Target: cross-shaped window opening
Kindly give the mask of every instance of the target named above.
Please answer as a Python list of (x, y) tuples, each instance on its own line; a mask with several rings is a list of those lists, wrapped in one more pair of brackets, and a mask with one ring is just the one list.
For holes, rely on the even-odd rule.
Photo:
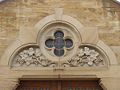
[(48, 39), (45, 41), (45, 45), (49, 48), (51, 48), (55, 47), (54, 52), (55, 55), (61, 57), (59, 56), (63, 56), (65, 52), (64, 48), (65, 49), (64, 47), (69, 48), (71, 48), (73, 45), (73, 41), (69, 38), (70, 39), (66, 38), (68, 39), (64, 39), (64, 33), (61, 31), (56, 31), (54, 34), (55, 39)]

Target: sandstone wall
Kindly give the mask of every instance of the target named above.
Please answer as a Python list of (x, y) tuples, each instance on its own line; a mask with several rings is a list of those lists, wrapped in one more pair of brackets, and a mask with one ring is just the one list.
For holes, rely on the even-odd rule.
[(42, 18), (54, 13), (54, 9), (57, 7), (61, 7), (64, 8), (64, 13), (73, 17), (79, 20), (84, 26), (89, 27), (97, 27), (99, 34), (101, 40), (102, 40), (113, 49), (114, 53), (115, 52), (119, 62), (120, 62), (120, 5), (112, 1), (109, 2), (109, 0), (7, 0), (1, 3), (0, 4), (0, 55), (1, 57), (3, 53), (7, 47), (9, 45), (15, 40), (19, 33), (20, 28), (24, 25), (28, 25), (29, 27), (33, 27), (38, 21), (42, 19)]

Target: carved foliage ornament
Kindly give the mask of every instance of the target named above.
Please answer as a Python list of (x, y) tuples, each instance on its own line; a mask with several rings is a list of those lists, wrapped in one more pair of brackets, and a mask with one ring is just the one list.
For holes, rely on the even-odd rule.
[(35, 66), (48, 67), (48, 66), (51, 67), (55, 67), (57, 64), (56, 63), (51, 61), (44, 57), (46, 56), (42, 55), (42, 53), (41, 53), (39, 48), (37, 47), (33, 47), (35, 46), (31, 47), (33, 46), (29, 47), (25, 49), (18, 53), (13, 62), (13, 66)]
[(32, 47), (27, 47), (19, 52), (18, 53), (14, 58), (12, 64), (13, 67), (28, 66), (26, 67), (33, 66), (48, 67), (59, 67), (57, 66), (64, 67), (92, 67), (105, 66), (105, 58), (103, 54), (98, 50), (93, 47), (89, 46), (84, 46), (80, 47), (77, 53), (76, 55), (75, 53), (75, 56), (68, 60), (62, 61), (60, 63), (60, 60), (56, 61), (56, 62), (52, 60), (50, 60), (43, 55), (40, 50), (39, 47), (30, 46)]
[(67, 66), (71, 67), (86, 66), (91, 66), (89, 67), (94, 66), (104, 66), (105, 62), (103, 61), (105, 61), (103, 55), (102, 57), (101, 53), (96, 50), (95, 49), (88, 46), (83, 46), (85, 47), (80, 47), (80, 50), (79, 48), (78, 54), (77, 54), (72, 58), (65, 63), (63, 63), (63, 66), (67, 67)]

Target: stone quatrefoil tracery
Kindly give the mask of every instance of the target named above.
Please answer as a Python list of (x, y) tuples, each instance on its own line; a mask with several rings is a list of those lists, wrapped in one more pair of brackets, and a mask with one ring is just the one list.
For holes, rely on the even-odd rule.
[(51, 49), (54, 48), (54, 54), (59, 57), (64, 55), (65, 51), (65, 47), (66, 49), (70, 49), (73, 45), (73, 41), (70, 39), (69, 38), (65, 39), (64, 38), (64, 33), (61, 31), (56, 31), (54, 34), (54, 39), (47, 39), (45, 42), (45, 46), (46, 44), (47, 48)]

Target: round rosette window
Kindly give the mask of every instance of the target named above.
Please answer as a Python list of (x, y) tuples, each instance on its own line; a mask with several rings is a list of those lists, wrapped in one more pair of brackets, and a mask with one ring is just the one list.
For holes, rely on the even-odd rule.
[(53, 61), (58, 62), (60, 59), (61, 63), (63, 60), (63, 62), (67, 60), (75, 55), (78, 49), (78, 47), (81, 43), (81, 38), (79, 33), (77, 29), (76, 31), (76, 28), (71, 27), (71, 26), (64, 23), (53, 23), (44, 28), (39, 32), (37, 40), (42, 54), (48, 58), (49, 59)]

